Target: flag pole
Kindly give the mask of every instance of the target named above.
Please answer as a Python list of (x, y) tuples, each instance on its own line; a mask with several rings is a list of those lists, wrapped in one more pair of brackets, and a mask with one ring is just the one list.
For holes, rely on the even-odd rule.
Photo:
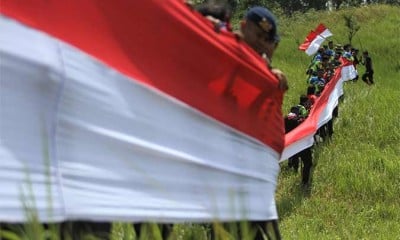
[(361, 41), (361, 40), (357, 35), (358, 40), (360, 44), (361, 49), (361, 53), (363, 51), (363, 47)]

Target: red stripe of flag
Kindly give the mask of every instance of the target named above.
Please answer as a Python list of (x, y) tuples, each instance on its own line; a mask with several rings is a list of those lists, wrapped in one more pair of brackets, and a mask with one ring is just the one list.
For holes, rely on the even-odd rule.
[(137, 1), (125, 0), (105, 1), (89, 0), (85, 1), (77, 0), (66, 1), (52, 0), (41, 1), (31, 0), (18, 1), (14, 0), (1, 0), (0, 12), (17, 20), (56, 37), (61, 40), (73, 45), (119, 71), (182, 101), (216, 119), (263, 142), (278, 152), (282, 151), (284, 144), (284, 130), (281, 109), (284, 94), (278, 90), (278, 82), (274, 75), (266, 68), (265, 63), (254, 51), (239, 41), (230, 33), (216, 33), (205, 19), (190, 9), (181, 1)]

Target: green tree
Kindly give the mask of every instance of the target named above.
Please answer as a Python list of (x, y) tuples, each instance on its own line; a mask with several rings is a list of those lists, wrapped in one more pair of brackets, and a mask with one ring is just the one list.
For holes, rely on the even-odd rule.
[(348, 39), (350, 44), (352, 44), (352, 40), (356, 33), (360, 30), (360, 26), (353, 15), (344, 14), (343, 17), (345, 21), (345, 25), (348, 30)]

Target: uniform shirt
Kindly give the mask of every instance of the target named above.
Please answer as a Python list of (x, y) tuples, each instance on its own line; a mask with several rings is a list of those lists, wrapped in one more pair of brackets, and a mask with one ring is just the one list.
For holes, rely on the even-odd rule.
[(351, 52), (346, 51), (342, 54), (342, 58), (343, 57), (351, 61), (354, 61), (354, 58), (352, 54), (351, 53)]
[(364, 58), (362, 64), (365, 65), (366, 69), (366, 72), (373, 72), (372, 61), (371, 57), (367, 56), (366, 56), (364, 61)]

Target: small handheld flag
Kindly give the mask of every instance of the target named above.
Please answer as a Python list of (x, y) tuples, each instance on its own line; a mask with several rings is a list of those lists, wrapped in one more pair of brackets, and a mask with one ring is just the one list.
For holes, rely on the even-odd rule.
[(329, 37), (333, 35), (330, 31), (330, 30), (325, 27), (324, 24), (320, 23), (316, 28), (315, 30), (311, 31), (310, 32), (307, 36), (304, 42), (299, 46), (299, 50), (305, 51), (306, 54), (310, 56), (316, 53), (320, 47), (327, 37)]

